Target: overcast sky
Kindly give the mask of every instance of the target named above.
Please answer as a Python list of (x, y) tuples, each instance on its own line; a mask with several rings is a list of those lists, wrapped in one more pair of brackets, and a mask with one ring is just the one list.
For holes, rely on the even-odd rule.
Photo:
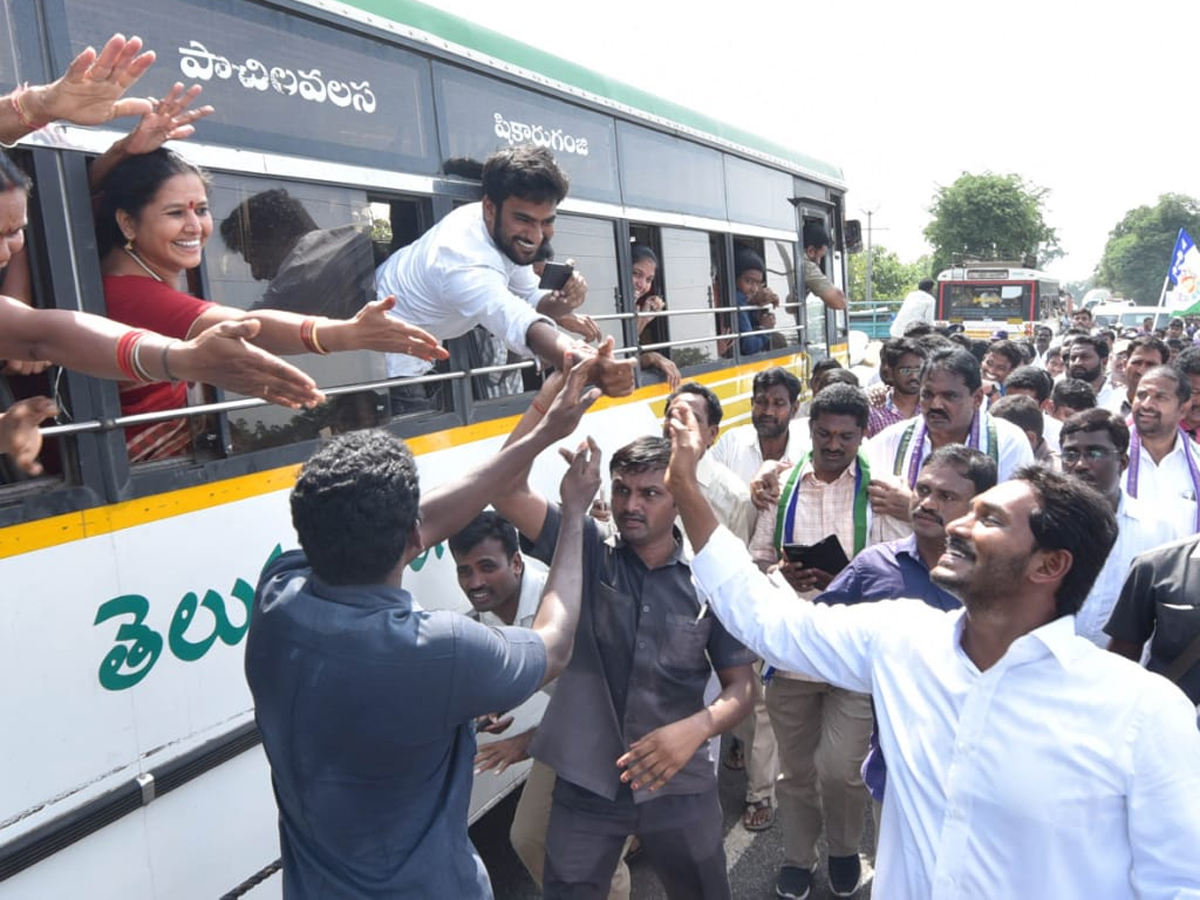
[(1065, 281), (1088, 277), (1098, 262), (1110, 231), (1132, 207), (1153, 203), (1164, 191), (1200, 195), (1200, 0), (1154, 0), (1117, 4), (1078, 4), (1055, 0), (1006, 0), (1002, 3), (934, 2), (740, 0), (725, 7), (648, 0), (562, 1), (519, 8), (491, 0), (435, 0), (435, 6), (843, 167), (848, 186), (847, 216), (863, 218), (872, 209), (876, 241), (909, 262), (928, 251), (922, 233), (936, 188), (953, 182), (963, 172), (1015, 173), (1049, 191), (1046, 217), (1067, 255), (1050, 268)]

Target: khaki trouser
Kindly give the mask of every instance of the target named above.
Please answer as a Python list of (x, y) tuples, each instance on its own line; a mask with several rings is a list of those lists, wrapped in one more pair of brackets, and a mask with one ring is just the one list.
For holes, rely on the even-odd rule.
[[(516, 809), (510, 829), (510, 842), (538, 888), (542, 889), (546, 846), (546, 835), (552, 804), (552, 795), (556, 777), (555, 772), (546, 765), (534, 760)], [(630, 900), (631, 884), (629, 870), (623, 858), (629, 847), (628, 840), (615, 870), (607, 900)]]
[(786, 678), (777, 674), (766, 687), (766, 703), (778, 743), (781, 775), (777, 785), (778, 806), (783, 835), (785, 864), (813, 870), (818, 863), (817, 844), (823, 822), (830, 856), (857, 855), (864, 828), (864, 815), (870, 799), (859, 772), (868, 748), (873, 721), (870, 697), (820, 683)]
[[(761, 683), (756, 676), (755, 685), (755, 700), (752, 712), (734, 727), (733, 734), (742, 744), (747, 776), (746, 804), (767, 800), (774, 801), (776, 780), (779, 775), (779, 757), (775, 734), (772, 728)], [(761, 660), (754, 665), (756, 675), (761, 676), (763, 664)]]

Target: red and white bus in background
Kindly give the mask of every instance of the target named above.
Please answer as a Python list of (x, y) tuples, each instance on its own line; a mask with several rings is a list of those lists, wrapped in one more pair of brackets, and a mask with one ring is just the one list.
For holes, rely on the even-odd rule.
[(937, 275), (937, 294), (936, 319), (962, 326), (967, 336), (986, 339), (999, 329), (1007, 332), (1011, 338), (1020, 335), (1032, 336), (1035, 323), (1042, 319), (1053, 318), (1059, 297), (1059, 282), (1055, 277), (1039, 270), (1001, 262), (989, 262), (951, 267)]

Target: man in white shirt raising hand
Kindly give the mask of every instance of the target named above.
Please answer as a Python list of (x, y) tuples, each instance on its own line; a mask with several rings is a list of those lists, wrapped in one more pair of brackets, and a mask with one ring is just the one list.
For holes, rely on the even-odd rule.
[(1200, 896), (1195, 850), (1200, 844), (1200, 739), (1193, 706), (1177, 688), (1075, 635), (1073, 620), (1116, 537), (1115, 517), (1105, 499), (1089, 486), (1034, 465), (1020, 469), (1014, 478), (974, 498), (971, 513), (947, 525), (947, 547), (930, 576), (963, 601), (964, 609), (945, 613), (912, 599), (853, 606), (827, 606), (800, 601), (783, 581), (760, 572), (735, 538), (720, 528), (698, 489), (693, 475), (699, 440), (687, 410), (679, 410), (672, 425), (673, 453), (666, 480), (696, 553), (691, 570), (701, 592), (729, 632), (772, 664), (873, 695), (882, 747), (890, 768), (880, 831), (874, 894), (881, 897), (1179, 898)]

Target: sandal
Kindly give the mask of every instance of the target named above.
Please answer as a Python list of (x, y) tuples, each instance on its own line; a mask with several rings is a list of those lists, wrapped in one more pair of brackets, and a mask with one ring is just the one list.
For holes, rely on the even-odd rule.
[(748, 802), (745, 807), (742, 818), (742, 825), (746, 830), (755, 832), (768, 830), (774, 825), (776, 811), (770, 799), (764, 799), (758, 801)]
[(729, 769), (735, 771), (740, 771), (745, 769), (745, 760), (742, 742), (734, 739), (724, 757), (723, 762), (724, 766)]

